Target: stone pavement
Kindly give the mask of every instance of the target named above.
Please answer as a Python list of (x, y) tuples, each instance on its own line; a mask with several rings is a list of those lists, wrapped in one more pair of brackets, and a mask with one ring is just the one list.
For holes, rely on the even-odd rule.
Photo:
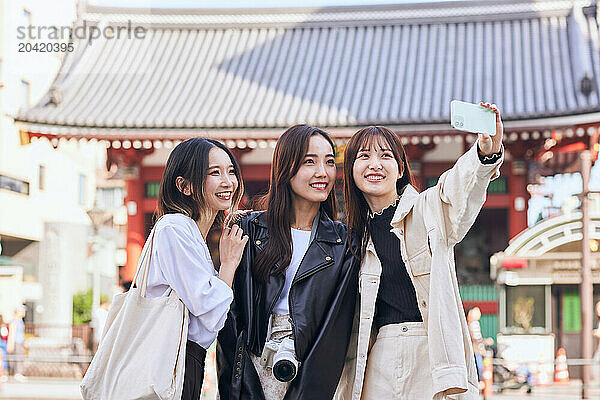
[(55, 378), (30, 378), (25, 382), (17, 382), (11, 378), (8, 382), (0, 384), (0, 399), (25, 400), (78, 400), (82, 399), (79, 389), (79, 380)]
[[(528, 394), (523, 391), (511, 390), (507, 390), (500, 394), (496, 394), (490, 398), (493, 400), (525, 400), (529, 399), (536, 400), (581, 400), (581, 381), (577, 380), (573, 380), (567, 385), (560, 385), (542, 386), (534, 387), (532, 393)], [(596, 385), (592, 387), (590, 399), (600, 400), (600, 386)]]
[[(0, 399), (23, 400), (81, 400), (81, 396), (79, 390), (79, 381), (75, 380), (54, 378), (29, 378), (28, 381), (23, 383), (17, 382), (12, 379), (0, 386)], [(495, 394), (490, 400), (581, 400), (581, 381), (573, 381), (568, 386), (559, 386), (535, 387), (532, 394), (527, 394), (522, 391), (512, 391), (508, 390), (501, 394)], [(203, 393), (203, 400), (212, 400), (215, 398), (214, 389), (209, 384), (208, 388), (211, 393)], [(593, 390), (591, 399), (596, 399), (600, 400), (600, 387), (596, 386)]]
[[(7, 383), (0, 383), (0, 399), (23, 400), (82, 400), (79, 386), (81, 380), (54, 378), (28, 378), (27, 382), (18, 382), (11, 378)], [(206, 388), (203, 392), (202, 400), (214, 400), (216, 396), (215, 386), (207, 383)]]

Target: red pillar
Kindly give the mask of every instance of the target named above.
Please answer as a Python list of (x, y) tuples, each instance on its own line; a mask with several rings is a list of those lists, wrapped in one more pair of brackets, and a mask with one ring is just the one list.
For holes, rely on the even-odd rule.
[(528, 201), (530, 196), (527, 190), (527, 165), (525, 160), (514, 160), (511, 161), (509, 181), (509, 191), (511, 199), (511, 205), (509, 209), (509, 238), (511, 239), (519, 233), (527, 228), (527, 217)]
[(145, 241), (144, 210), (143, 206), (144, 194), (144, 182), (141, 175), (142, 169), (141, 165), (144, 157), (154, 152), (154, 148), (146, 149), (122, 148), (118, 149), (110, 148), (107, 151), (107, 168), (114, 164), (123, 169), (122, 176), (126, 183), (126, 195), (124, 201), (127, 211), (128, 216), (127, 225), (127, 241), (126, 248), (127, 258), (126, 263), (121, 272), (121, 280), (125, 287), (133, 280), (137, 268), (137, 264)]
[(123, 283), (130, 282), (133, 280), (136, 270), (138, 261), (145, 241), (144, 233), (144, 219), (143, 206), (144, 192), (143, 181), (140, 177), (126, 180), (126, 187), (127, 195), (125, 199), (128, 214), (127, 237), (127, 246), (126, 244), (127, 259), (126, 264), (122, 272), (122, 277)]

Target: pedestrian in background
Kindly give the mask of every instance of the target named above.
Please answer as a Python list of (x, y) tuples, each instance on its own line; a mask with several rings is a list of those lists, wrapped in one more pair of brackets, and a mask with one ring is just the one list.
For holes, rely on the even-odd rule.
[(485, 354), (485, 347), (480, 325), (481, 311), (479, 307), (475, 306), (471, 306), (465, 311), (470, 336), (474, 352), (479, 384), (479, 389), (483, 390), (483, 374), (484, 370), (483, 361), (483, 357)]
[(7, 347), (7, 351), (11, 356), (15, 356), (16, 360), (11, 361), (9, 364), (9, 368), (16, 381), (20, 382), (24, 382), (28, 379), (23, 375), (24, 369), (25, 343), (25, 328), (24, 319), (26, 315), (26, 307), (23, 305), (19, 305), (14, 311), (14, 315), (9, 325), (8, 332)]
[(0, 313), (0, 382), (6, 382), (8, 379), (7, 373), (8, 368), (7, 353), (8, 331), (8, 325), (4, 321), (3, 317)]

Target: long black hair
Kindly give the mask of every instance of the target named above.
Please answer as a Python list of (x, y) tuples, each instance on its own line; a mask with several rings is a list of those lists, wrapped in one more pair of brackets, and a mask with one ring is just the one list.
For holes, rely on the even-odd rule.
[[(179, 144), (173, 149), (168, 158), (161, 182), (158, 199), (158, 218), (165, 214), (178, 213), (186, 215), (196, 221), (206, 214), (206, 203), (203, 188), (203, 184), (206, 178), (209, 164), (209, 151), (216, 147), (222, 149), (229, 157), (233, 166), (235, 175), (238, 181), (238, 186), (232, 197), (232, 210), (236, 210), (244, 191), (242, 178), (238, 164), (232, 154), (226, 146), (220, 142), (212, 139), (200, 138), (191, 138)], [(179, 175), (191, 185), (191, 195), (186, 196), (176, 187), (176, 179)], [(219, 211), (214, 222), (218, 226), (224, 221), (224, 211)]]
[[(335, 151), (334, 143), (327, 133), (317, 128), (306, 125), (295, 125), (286, 130), (279, 139), (274, 151), (269, 187), (269, 191), (260, 201), (261, 208), (266, 208), (266, 217), (269, 234), (269, 239), (263, 250), (258, 254), (254, 263), (253, 274), (259, 281), (264, 283), (268, 282), (271, 275), (277, 274), (285, 270), (291, 261), (292, 253), (291, 233), (290, 229), (294, 214), (292, 203), (293, 193), (290, 181), (297, 173), (308, 150), (310, 138), (315, 135), (321, 135), (330, 143), (333, 151)], [(326, 200), (321, 203), (321, 210), (327, 214), (331, 219), (335, 219), (337, 214), (335, 195), (335, 190), (332, 189)]]

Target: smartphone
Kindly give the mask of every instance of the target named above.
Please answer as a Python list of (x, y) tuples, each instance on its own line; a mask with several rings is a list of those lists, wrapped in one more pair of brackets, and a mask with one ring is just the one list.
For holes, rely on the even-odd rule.
[(474, 133), (485, 133), (491, 136), (496, 135), (496, 115), (493, 110), (479, 105), (455, 100), (450, 102), (451, 112), (451, 123), (452, 127), (458, 130)]

